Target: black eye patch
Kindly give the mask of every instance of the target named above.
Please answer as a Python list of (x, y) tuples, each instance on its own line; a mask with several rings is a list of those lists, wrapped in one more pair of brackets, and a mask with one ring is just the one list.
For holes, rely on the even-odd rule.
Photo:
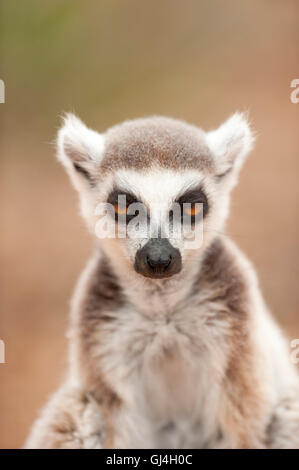
[(191, 209), (196, 203), (204, 205), (203, 206), (203, 218), (207, 215), (209, 208), (208, 200), (206, 196), (201, 187), (197, 188), (195, 188), (187, 191), (179, 197), (179, 198), (175, 201), (180, 204), (183, 209), (183, 203), (187, 203), (191, 204)]
[(133, 194), (123, 190), (119, 189), (115, 189), (108, 195), (107, 203), (113, 206), (113, 212), (112, 216), (114, 216), (116, 221), (120, 222), (127, 223), (131, 220), (136, 216), (136, 212), (133, 214), (128, 214), (128, 208), (131, 204), (139, 202)]

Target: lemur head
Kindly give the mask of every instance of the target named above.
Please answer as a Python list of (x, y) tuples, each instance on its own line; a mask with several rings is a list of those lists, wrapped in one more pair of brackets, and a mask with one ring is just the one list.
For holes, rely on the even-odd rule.
[[(190, 262), (207, 247), (223, 227), (228, 214), (230, 191), (237, 181), (238, 172), (253, 143), (253, 137), (244, 115), (236, 113), (217, 129), (206, 133), (198, 128), (180, 121), (162, 117), (153, 117), (128, 121), (113, 127), (101, 134), (88, 128), (74, 115), (67, 115), (58, 135), (58, 158), (65, 166), (75, 187), (80, 195), (81, 211), (91, 233), (95, 234), (100, 212), (98, 208), (103, 206), (107, 209), (106, 215), (115, 229), (113, 235), (102, 237), (101, 243), (104, 251), (117, 266), (150, 278), (162, 278), (171, 277), (188, 268)], [(200, 230), (202, 234), (201, 243), (193, 246), (189, 239)], [(135, 232), (141, 220), (146, 222), (146, 229)], [(177, 230), (177, 220), (189, 222)]]

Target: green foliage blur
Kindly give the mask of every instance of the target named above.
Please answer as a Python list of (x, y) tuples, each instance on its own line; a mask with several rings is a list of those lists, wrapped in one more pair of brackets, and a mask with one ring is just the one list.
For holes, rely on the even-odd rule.
[[(215, 110), (221, 120), (235, 108), (247, 109), (252, 103), (248, 98), (248, 83), (266, 89), (269, 78), (263, 70), (267, 61), (273, 72), (282, 65), (276, 61), (281, 51), (281, 39), (278, 31), (282, 30), (288, 35), (294, 34), (298, 25), (296, 16), (292, 15), (296, 1), (256, 0), (246, 2), (213, 0), (169, 0), (145, 2), (138, 0), (102, 0), (98, 1), (58, 0), (3, 0), (1, 8), (1, 44), (2, 56), (0, 74), (6, 85), (6, 109), (5, 118), (8, 130), (20, 129), (31, 133), (33, 128), (41, 129), (44, 134), (58, 125), (57, 116), (66, 111), (73, 110), (93, 125), (101, 129), (123, 119), (148, 114), (168, 114), (208, 125), (214, 124)], [(241, 97), (231, 99), (227, 91), (236, 82), (245, 89)], [(259, 77), (254, 69), (261, 68)]]

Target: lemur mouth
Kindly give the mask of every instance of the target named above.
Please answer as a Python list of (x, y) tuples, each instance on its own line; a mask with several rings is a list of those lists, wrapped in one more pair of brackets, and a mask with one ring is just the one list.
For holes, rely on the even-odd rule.
[(170, 244), (169, 240), (165, 238), (151, 238), (141, 249), (137, 251), (135, 259), (135, 268), (136, 272), (146, 277), (157, 279), (168, 278), (178, 273), (181, 269), (182, 265), (180, 252)]

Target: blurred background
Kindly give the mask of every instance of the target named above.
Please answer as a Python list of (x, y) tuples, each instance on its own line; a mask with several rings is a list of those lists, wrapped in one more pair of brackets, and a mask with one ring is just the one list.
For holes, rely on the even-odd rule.
[(76, 194), (71, 187), (63, 170), (55, 160), (53, 143), (62, 111), (74, 111), (90, 126), (102, 131), (111, 125), (125, 119), (154, 114), (168, 115), (186, 120), (207, 129), (216, 127), (235, 110), (249, 110), (253, 125), (258, 134), (257, 144), (242, 173), (239, 187), (235, 190), (228, 232), (255, 264), (266, 300), (274, 314), (291, 338), (299, 338), (298, 239), (299, 104), (292, 104), (290, 82), (299, 76), (299, 3), (295, 0), (225, 0), (169, 0), (145, 2), (138, 0), (117, 1), (31, 0), (3, 0), (1, 4), (1, 53), (0, 76), (6, 84), (6, 104), (0, 104), (1, 208), (1, 290), (0, 337), (6, 344), (6, 364), (0, 364), (0, 448), (21, 446), (38, 411), (63, 378), (67, 363), (67, 344), (65, 336), (68, 320), (69, 302), (75, 282), (91, 251), (91, 243), (78, 214)]

